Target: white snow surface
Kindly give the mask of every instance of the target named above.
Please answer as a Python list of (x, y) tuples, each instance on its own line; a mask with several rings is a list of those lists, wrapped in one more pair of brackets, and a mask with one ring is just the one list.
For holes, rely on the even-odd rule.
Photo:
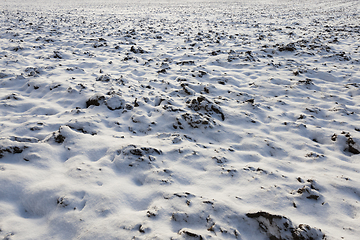
[(1, 0), (0, 8), (0, 239), (264, 239), (359, 239), (360, 233), (360, 21), (359, 0), (199, 1), (19, 1)]

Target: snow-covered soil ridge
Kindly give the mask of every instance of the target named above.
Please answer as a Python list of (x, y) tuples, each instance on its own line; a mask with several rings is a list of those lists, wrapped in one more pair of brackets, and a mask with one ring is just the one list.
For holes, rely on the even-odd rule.
[(360, 34), (358, 1), (284, 1), (273, 3), (266, 1), (246, 2), (182, 2), (168, 1), (149, 4), (141, 1), (117, 3), (106, 1), (101, 4), (81, 1), (29, 4), (0, 3), (0, 181), (0, 237), (4, 239), (284, 239), (357, 239), (360, 233), (360, 118)]

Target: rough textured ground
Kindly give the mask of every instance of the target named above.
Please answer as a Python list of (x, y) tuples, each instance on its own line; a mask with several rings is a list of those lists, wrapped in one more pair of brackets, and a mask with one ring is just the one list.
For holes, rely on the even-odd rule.
[(360, 119), (360, 49), (359, 4), (356, 0), (296, 1), (285, 0), (272, 3), (265, 1), (179, 2), (175, 1), (153, 2), (110, 2), (60, 1), (53, 3), (35, 1), (28, 3), (1, 1), (0, 17), (0, 238), (7, 239), (284, 239), (356, 239), (360, 234)]

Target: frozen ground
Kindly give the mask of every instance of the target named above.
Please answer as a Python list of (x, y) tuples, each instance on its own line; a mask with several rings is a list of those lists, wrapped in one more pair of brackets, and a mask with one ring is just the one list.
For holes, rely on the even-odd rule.
[(2, 0), (0, 7), (0, 239), (255, 239), (357, 239), (360, 234), (360, 54), (360, 5), (357, 0), (293, 1), (229, 1), (211, 2), (159, 1), (155, 2), (131, 1), (118, 3), (107, 1), (29, 1), (25, 4), (18, 1)]

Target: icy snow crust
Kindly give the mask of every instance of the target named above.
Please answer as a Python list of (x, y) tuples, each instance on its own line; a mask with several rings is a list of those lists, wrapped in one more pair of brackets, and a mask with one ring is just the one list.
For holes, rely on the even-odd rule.
[(0, 24), (0, 238), (9, 239), (279, 239), (357, 239), (360, 234), (360, 124), (359, 117), (360, 109), (359, 2), (355, 0), (336, 1), (283, 1), (196, 2), (174, 1), (153, 2), (67, 1), (32, 2), (1, 1)]

